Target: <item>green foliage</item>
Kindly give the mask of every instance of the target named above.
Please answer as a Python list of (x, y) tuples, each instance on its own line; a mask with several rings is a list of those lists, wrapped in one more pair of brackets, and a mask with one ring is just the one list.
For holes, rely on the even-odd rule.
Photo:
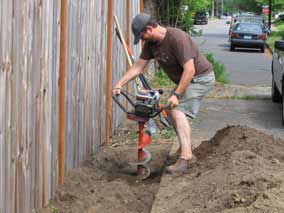
[(161, 68), (155, 76), (151, 83), (154, 87), (169, 86), (170, 86), (174, 85), (165, 72), (164, 72)]
[(50, 209), (52, 213), (58, 213), (59, 211), (60, 210), (56, 207), (52, 205), (50, 205), (49, 208)]
[(274, 23), (276, 28), (277, 28), (278, 31), (273, 31), (270, 33), (268, 38), (266, 42), (268, 45), (272, 50), (274, 49), (274, 45), (275, 41), (280, 40), (284, 40), (284, 27), (283, 22), (284, 21), (280, 20)]
[[(272, 0), (272, 11), (278, 12), (276, 11), (282, 11), (284, 8), (284, 0)], [(269, 0), (255, 0), (256, 4), (260, 6), (264, 5), (268, 5), (269, 4)]]
[[(157, 17), (159, 21), (163, 24), (168, 26), (179, 27), (186, 31), (190, 31), (193, 30), (193, 26), (192, 22), (193, 18), (195, 12), (202, 11), (211, 11), (212, 2), (214, 1), (215, 9), (219, 8), (219, 13), (221, 6), (221, 0), (153, 0), (157, 6)], [(262, 6), (269, 4), (269, 0), (223, 0), (224, 4), (224, 12), (235, 12), (246, 11), (253, 12), (257, 14), (262, 14)], [(272, 0), (272, 12), (278, 12), (283, 11), (284, 7), (284, 0)], [(217, 4), (218, 2), (218, 8), (216, 4)]]
[[(226, 70), (223, 64), (215, 60), (212, 53), (206, 54), (206, 56), (208, 61), (212, 64), (217, 82), (224, 83), (229, 83), (229, 74)], [(151, 85), (154, 85), (152, 86), (157, 88), (161, 87), (165, 87), (173, 86), (174, 84), (169, 78), (166, 74), (162, 69), (160, 69), (151, 82)]]
[(261, 13), (262, 8), (262, 4), (257, 0), (224, 0), (224, 6), (225, 6), (224, 10), (230, 12), (248, 11), (250, 12)]
[(200, 1), (192, 0), (184, 0), (183, 2), (183, 6), (188, 8), (186, 9), (181, 17), (181, 28), (187, 32), (192, 32), (193, 34), (195, 33), (194, 31), (193, 24), (194, 14), (197, 12), (203, 11), (206, 12), (210, 10), (211, 0), (198, 0)]
[(284, 31), (284, 22), (281, 20), (279, 20), (274, 23), (276, 28), (280, 31)]
[(283, 31), (277, 31), (279, 32), (273, 31), (269, 34), (269, 36), (266, 42), (269, 47), (273, 50), (274, 49), (274, 45), (275, 41), (280, 40), (282, 40), (284, 35), (282, 34), (284, 34)]
[(174, 139), (176, 137), (176, 133), (175, 133), (174, 129), (169, 127), (170, 128), (165, 128), (161, 133), (161, 138), (164, 139)]
[(222, 64), (215, 60), (212, 53), (208, 53), (207, 55), (206, 53), (206, 57), (208, 61), (212, 64), (214, 71), (216, 79), (217, 82), (224, 83), (229, 83), (229, 74), (226, 70), (223, 64)]
[(181, 29), (182, 29), (186, 32), (193, 32), (195, 33), (193, 26), (193, 17), (192, 13), (186, 12), (188, 13), (184, 13), (181, 18), (180, 25)]
[(179, 27), (183, 29), (184, 31), (188, 32), (192, 32), (194, 28), (193, 27), (193, 19), (195, 12), (202, 11), (209, 11), (209, 7), (211, 3), (212, 0), (197, 0), (199, 1), (193, 0), (155, 0), (157, 7), (158, 5), (157, 14), (158, 21), (165, 25), (175, 27)]
[[(267, 7), (269, 3), (269, 0), (224, 0), (224, 11), (229, 12), (234, 12), (245, 11), (254, 12), (258, 14), (261, 14), (262, 12), (262, 6), (266, 5)], [(272, 12), (282, 11), (284, 8), (284, 0), (272, 0)]]
[(242, 100), (255, 100), (260, 99), (258, 97), (251, 95), (244, 95), (240, 96), (232, 96), (231, 99)]

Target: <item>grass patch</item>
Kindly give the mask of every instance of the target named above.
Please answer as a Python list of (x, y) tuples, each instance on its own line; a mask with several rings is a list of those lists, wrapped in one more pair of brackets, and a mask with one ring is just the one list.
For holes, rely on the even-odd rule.
[(225, 84), (229, 83), (229, 74), (225, 68), (224, 65), (219, 62), (215, 60), (212, 53), (209, 53), (205, 55), (207, 59), (212, 65), (214, 70), (216, 81), (220, 83), (225, 83)]
[(56, 207), (52, 205), (51, 206), (50, 204), (49, 209), (52, 213), (59, 213), (59, 208)]
[(273, 31), (270, 33), (266, 42), (268, 46), (269, 46), (271, 50), (274, 50), (274, 45), (275, 41), (279, 40), (283, 40), (284, 38), (284, 25), (282, 20), (279, 20), (274, 23), (274, 24), (277, 29), (277, 31)]
[(165, 128), (161, 133), (160, 137), (163, 139), (174, 139), (176, 136), (176, 134), (173, 128), (169, 127), (170, 128)]
[(284, 32), (282, 31), (272, 31), (269, 36), (266, 42), (267, 44), (271, 49), (272, 50), (274, 50), (274, 45), (275, 41), (280, 40), (284, 39), (283, 38)]
[[(224, 83), (229, 83), (229, 74), (225, 68), (224, 65), (219, 62), (215, 60), (212, 53), (207, 53), (206, 56), (209, 62), (212, 64), (217, 82)], [(155, 88), (166, 86), (167, 87), (174, 86), (174, 84), (169, 78), (165, 72), (161, 69), (160, 69), (151, 82), (151, 85)]]
[(255, 96), (251, 95), (244, 95), (242, 96), (234, 96), (230, 97), (230, 99), (243, 100), (255, 100), (260, 99)]
[(152, 86), (157, 88), (158, 87), (167, 86), (167, 87), (171, 86), (175, 85), (174, 84), (169, 78), (165, 72), (161, 69), (160, 69), (151, 82), (151, 84)]
[(284, 31), (284, 27), (283, 22), (282, 20), (277, 20), (279, 21), (274, 22), (275, 27), (280, 31)]

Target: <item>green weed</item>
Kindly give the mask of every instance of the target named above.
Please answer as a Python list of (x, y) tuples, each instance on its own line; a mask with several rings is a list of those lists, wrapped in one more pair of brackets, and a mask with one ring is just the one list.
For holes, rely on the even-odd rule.
[(176, 136), (176, 134), (173, 128), (165, 128), (161, 133), (161, 138), (164, 139), (174, 139)]
[(215, 60), (212, 53), (208, 53), (207, 55), (206, 53), (206, 57), (208, 61), (212, 64), (214, 70), (216, 81), (222, 83), (229, 83), (229, 74), (225, 68), (224, 65), (219, 62)]
[(230, 99), (245, 100), (255, 100), (260, 99), (255, 96), (251, 95), (244, 95), (242, 96), (234, 96), (230, 97)]
[(161, 68), (155, 76), (151, 83), (153, 86), (154, 87), (170, 86), (173, 86), (174, 84), (169, 78), (165, 72), (164, 72)]
[[(209, 62), (212, 64), (217, 82), (224, 83), (229, 83), (229, 74), (226, 70), (223, 64), (215, 60), (212, 53), (207, 53), (206, 56)], [(166, 87), (170, 86), (174, 86), (174, 84), (169, 78), (165, 72), (161, 69), (160, 69), (151, 82), (151, 83), (153, 86), (154, 87), (159, 87), (166, 86)]]
[(52, 205), (49, 206), (51, 207), (49, 207), (52, 213), (58, 213), (59, 212), (59, 208), (56, 207)]
[(276, 28), (279, 30), (277, 31), (273, 31), (270, 33), (266, 42), (268, 46), (269, 46), (271, 50), (274, 50), (274, 45), (275, 41), (279, 40), (283, 40), (284, 38), (284, 28), (283, 21), (281, 20), (279, 20), (274, 23)]

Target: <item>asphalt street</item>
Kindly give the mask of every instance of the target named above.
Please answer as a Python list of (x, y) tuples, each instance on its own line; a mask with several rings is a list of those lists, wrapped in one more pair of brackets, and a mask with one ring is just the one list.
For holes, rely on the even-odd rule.
[[(203, 100), (198, 116), (193, 122), (193, 142), (194, 146), (198, 146), (201, 141), (210, 139), (217, 131), (229, 125), (242, 125), (258, 129), (277, 138), (284, 138), (284, 134), (281, 115), (282, 111), (282, 104), (272, 102), (270, 98), (270, 91), (266, 95), (266, 99), (253, 100), (213, 99), (207, 99)], [(232, 52), (229, 50), (228, 33), (229, 25), (226, 24), (226, 20), (211, 20), (208, 25), (196, 25), (196, 28), (203, 29), (203, 35), (200, 37), (193, 37), (194, 40), (202, 52), (209, 52), (213, 53), (215, 58), (223, 64), (229, 72), (231, 77), (231, 84), (240, 85), (245, 85), (252, 93), (256, 92), (256, 87), (265, 86), (271, 86), (271, 60), (267, 53), (261, 53), (257, 50), (241, 50)]]
[(238, 49), (232, 53), (230, 50), (230, 46), (228, 40), (228, 36), (229, 26), (225, 22), (231, 19), (226, 20), (222, 19), (223, 20), (217, 20), (209, 21), (208, 25), (195, 25), (196, 30), (202, 30), (203, 32), (202, 36), (198, 37), (193, 37), (193, 39), (203, 53), (212, 53), (215, 59), (219, 61), (223, 64), (230, 74), (230, 84), (238, 84), (250, 86), (271, 86), (271, 60), (266, 53), (262, 53), (257, 49)]

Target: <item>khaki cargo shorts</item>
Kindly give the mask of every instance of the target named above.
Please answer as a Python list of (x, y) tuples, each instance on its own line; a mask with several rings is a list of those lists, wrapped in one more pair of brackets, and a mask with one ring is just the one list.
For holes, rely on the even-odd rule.
[(215, 77), (214, 72), (212, 72), (204, 76), (198, 76), (194, 77), (192, 81), (185, 91), (181, 100), (179, 101), (181, 102), (175, 109), (183, 112), (189, 117), (194, 119), (196, 116), (199, 110), (200, 105), (202, 98), (208, 94), (209, 92), (214, 86), (215, 81)]

